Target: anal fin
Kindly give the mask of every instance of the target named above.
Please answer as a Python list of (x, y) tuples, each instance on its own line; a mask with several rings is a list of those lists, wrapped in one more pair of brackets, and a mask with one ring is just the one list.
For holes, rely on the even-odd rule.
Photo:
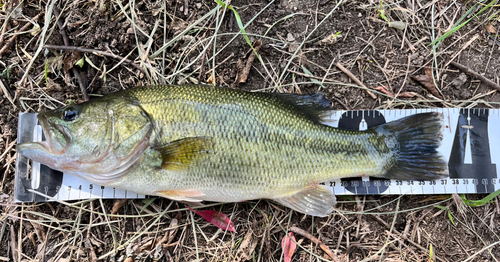
[(317, 184), (306, 188), (303, 190), (293, 195), (289, 196), (285, 198), (277, 198), (273, 200), (285, 206), (302, 213), (314, 216), (325, 217), (329, 215), (333, 210), (336, 203), (336, 198), (332, 191), (325, 186), (317, 185)]

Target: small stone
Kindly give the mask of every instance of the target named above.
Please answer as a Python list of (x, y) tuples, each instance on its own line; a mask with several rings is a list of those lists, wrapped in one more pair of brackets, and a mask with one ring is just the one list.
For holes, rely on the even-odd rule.
[(404, 30), (406, 27), (406, 23), (405, 23), (401, 21), (394, 21), (389, 23), (389, 27), (395, 28), (400, 30)]
[(465, 73), (461, 73), (460, 75), (451, 82), (451, 86), (452, 85), (458, 89), (459, 88), (466, 83), (467, 79), (467, 77)]
[(290, 33), (288, 33), (287, 36), (287, 40), (288, 42), (292, 42), (296, 40), (295, 39), (294, 36)]

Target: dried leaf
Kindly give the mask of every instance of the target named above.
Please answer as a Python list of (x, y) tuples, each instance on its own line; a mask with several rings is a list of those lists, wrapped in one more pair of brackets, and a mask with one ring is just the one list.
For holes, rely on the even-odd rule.
[(488, 23), (484, 28), (486, 31), (487, 32), (491, 34), (496, 34), (497, 32), (497, 31), (494, 26), (490, 23)]
[(213, 75), (214, 74), (210, 74), (209, 78), (205, 81), (208, 83), (215, 86), (217, 85), (217, 80), (220, 78), (216, 77), (215, 78), (214, 80)]
[(388, 87), (382, 86), (378, 86), (373, 88), (371, 89), (373, 89), (381, 92), (391, 97), (394, 97), (394, 93), (392, 91), (388, 90)]
[(258, 243), (259, 242), (257, 238), (253, 238), (253, 234), (252, 230), (249, 230), (246, 234), (238, 249), (235, 256), (233, 260), (232, 259), (233, 262), (248, 261), (252, 260), (252, 256), (256, 247)]
[(323, 44), (333, 44), (337, 42), (338, 40), (342, 38), (341, 32), (337, 32), (329, 35), (323, 39), (318, 42), (318, 43)]
[(63, 68), (65, 72), (68, 72), (83, 56), (84, 55), (80, 52), (70, 51), (72, 52), (66, 52), (63, 61)]
[[(293, 232), (289, 232), (288, 234), (283, 237), (282, 242), (281, 244), (284, 256), (284, 261), (286, 262), (290, 262), (296, 248), (295, 238)], [(292, 240), (293, 238), (293, 242)]]
[(236, 232), (235, 228), (233, 223), (228, 216), (219, 212), (212, 210), (207, 210), (203, 211), (199, 210), (194, 210), (189, 207), (186, 207), (190, 210), (194, 212), (202, 217), (208, 222), (224, 230), (227, 230), (232, 232)]
[(62, 55), (58, 56), (52, 57), (47, 58), (46, 63), (46, 73), (54, 73), (58, 71), (62, 68), (63, 62), (63, 57)]
[(52, 80), (53, 79), (47, 78), (45, 90), (48, 91), (56, 91), (61, 92), (65, 90), (57, 83)]
[(424, 71), (425, 71), (425, 75), (415, 75), (411, 76), (412, 79), (418, 82), (424, 86), (431, 94), (440, 99), (444, 99), (441, 95), (437, 90), (432, 79), (432, 72), (430, 67), (426, 67)]

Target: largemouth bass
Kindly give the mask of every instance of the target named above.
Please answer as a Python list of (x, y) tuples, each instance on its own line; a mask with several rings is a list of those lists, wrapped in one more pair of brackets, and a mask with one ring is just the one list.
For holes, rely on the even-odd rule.
[(179, 201), (197, 202), (202, 201), (235, 202), (256, 199), (271, 199), (297, 211), (315, 216), (326, 216), (333, 211), (336, 201), (331, 189), (319, 183), (338, 178), (369, 176), (406, 180), (410, 179), (421, 180), (437, 179), (447, 174), (447, 164), (436, 150), (441, 141), (442, 115), (438, 113), (418, 114), (363, 131), (349, 131), (335, 128), (321, 124), (321, 98), (244, 92), (231, 89), (189, 85), (181, 86), (166, 85), (134, 88), (118, 92), (83, 103), (71, 105), (37, 115), (47, 140), (42, 142), (24, 143), (18, 146), (18, 152), (31, 159), (63, 172), (81, 177), (99, 185), (114, 187), (148, 195), (155, 195)]

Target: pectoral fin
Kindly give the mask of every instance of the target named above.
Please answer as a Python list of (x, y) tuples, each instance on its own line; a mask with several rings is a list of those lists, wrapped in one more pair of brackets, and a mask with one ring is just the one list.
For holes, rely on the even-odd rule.
[(157, 195), (174, 200), (182, 202), (201, 202), (202, 200), (198, 198), (205, 195), (202, 191), (191, 189), (186, 189), (188, 190), (172, 190), (156, 191)]
[(212, 139), (205, 137), (190, 137), (170, 142), (166, 145), (161, 147), (155, 148), (160, 154), (162, 159), (161, 168), (171, 170), (181, 170), (186, 168), (192, 163), (204, 155), (210, 153), (212, 148)]
[(315, 184), (291, 196), (284, 198), (277, 198), (273, 200), (281, 204), (299, 212), (314, 216), (323, 217), (328, 216), (332, 212), (334, 207), (336, 203), (336, 198), (332, 191), (325, 186)]

